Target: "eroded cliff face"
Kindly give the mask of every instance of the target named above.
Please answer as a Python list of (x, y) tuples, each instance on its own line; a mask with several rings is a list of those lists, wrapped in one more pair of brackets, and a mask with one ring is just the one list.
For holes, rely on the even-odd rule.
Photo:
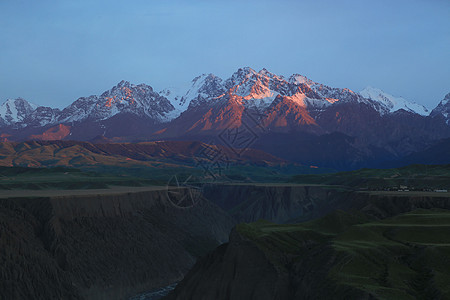
[(237, 185), (229, 184), (217, 185), (209, 185), (205, 186), (203, 191), (205, 197), (222, 208), (235, 218), (237, 222), (253, 222), (260, 219), (269, 220), (278, 223), (284, 223), (307, 220), (322, 216), (338, 208), (344, 208), (348, 206), (347, 200), (352, 192), (348, 190), (325, 186), (315, 185), (273, 184), (241, 184)]
[(337, 209), (347, 211), (360, 210), (377, 218), (384, 218), (419, 208), (450, 208), (450, 197), (449, 193), (419, 192), (357, 192), (347, 187), (318, 185), (274, 184), (218, 184), (204, 186), (203, 193), (207, 199), (216, 204), (230, 214), (238, 223), (245, 222), (253, 222), (262, 219), (278, 223), (290, 223), (306, 221), (321, 217)]
[(12, 199), (0, 200), (0, 262), (0, 299), (120, 299), (180, 280), (193, 265), (198, 257), (222, 243), (228, 241), (228, 235), (234, 223), (231, 218), (217, 206), (202, 198), (193, 207), (185, 208), (175, 207), (167, 198), (166, 190), (112, 195), (82, 196), (73, 196), (31, 199)]

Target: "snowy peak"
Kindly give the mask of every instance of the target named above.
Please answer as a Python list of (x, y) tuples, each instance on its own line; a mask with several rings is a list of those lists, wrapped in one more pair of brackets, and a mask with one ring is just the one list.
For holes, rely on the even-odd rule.
[(123, 80), (121, 81), (117, 84), (115, 88), (119, 89), (122, 88), (130, 88), (131, 86), (130, 82)]
[(167, 98), (175, 109), (173, 116), (177, 117), (189, 107), (194, 107), (212, 100), (216, 99), (225, 93), (225, 89), (221, 78), (212, 74), (203, 74), (193, 79), (189, 84), (185, 84), (183, 88), (167, 88), (160, 92), (161, 95)]
[(88, 119), (94, 121), (101, 121), (112, 117), (120, 113), (130, 113), (142, 117), (148, 117), (158, 122), (165, 122), (170, 120), (171, 116), (171, 112), (175, 109), (166, 98), (153, 91), (152, 87), (144, 84), (137, 85), (131, 84), (127, 81), (121, 81), (111, 89), (98, 96), (81, 97), (63, 110), (59, 118), (59, 122), (76, 122)]
[(244, 67), (246, 68), (241, 68), (236, 71), (230, 78), (225, 81), (225, 86), (229, 89), (237, 85), (241, 86), (245, 83), (249, 82), (250, 83), (254, 83), (258, 81), (267, 83), (270, 81), (277, 81), (282, 82), (280, 81), (286, 82), (283, 77), (270, 72), (264, 68), (258, 72), (249, 67)]
[(263, 76), (267, 76), (271, 77), (276, 76), (276, 75), (270, 72), (265, 68), (264, 68), (257, 73)]
[(0, 119), (7, 125), (14, 125), (12, 124), (23, 122), (25, 118), (27, 118), (37, 107), (37, 105), (31, 103), (21, 98), (14, 99), (16, 100), (9, 99), (3, 103), (0, 107)]
[(115, 86), (111, 89), (103, 93), (100, 97), (104, 98), (107, 100), (104, 105), (106, 107), (111, 107), (115, 104), (116, 106), (120, 104), (127, 106), (135, 105), (137, 100), (138, 101), (142, 100), (142, 95), (153, 93), (153, 88), (145, 84), (135, 85), (127, 81), (121, 81)]
[[(231, 97), (238, 100), (243, 106), (260, 110), (267, 109), (275, 100), (279, 96), (286, 101), (290, 99), (295, 99), (294, 103), (303, 107), (312, 107), (316, 109), (321, 109), (338, 101), (342, 98), (349, 99), (348, 93), (352, 97), (363, 99), (362, 97), (350, 91), (343, 89), (334, 89), (321, 85), (317, 84), (306, 77), (298, 74), (294, 74), (287, 80), (282, 76), (277, 75), (264, 68), (258, 72), (249, 67), (240, 68), (225, 81), (212, 74), (204, 74), (193, 79), (191, 83), (180, 89), (171, 88), (161, 91), (160, 94), (168, 99), (175, 108), (176, 117), (189, 108), (201, 105), (214, 105), (219, 102), (226, 102)], [(322, 93), (316, 92), (317, 87)]]
[[(215, 91), (215, 93), (202, 93), (199, 87), (205, 85), (205, 75), (195, 78), (193, 82), (193, 87), (188, 91), (187, 96), (176, 98), (177, 103), (185, 104), (183, 108), (187, 109), (189, 105), (208, 104), (215, 104), (213, 100), (219, 98), (225, 101), (230, 97), (235, 97), (240, 103), (246, 107), (261, 110), (267, 109), (275, 100), (279, 96), (287, 101), (295, 99), (294, 103), (303, 107), (310, 107), (314, 109), (322, 109), (337, 102), (342, 99), (344, 101), (356, 101), (363, 102), (367, 100), (355, 93), (347, 89), (337, 89), (318, 84), (304, 76), (297, 74), (292, 75), (287, 81), (283, 76), (276, 75), (264, 68), (258, 72), (249, 67), (239, 69), (235, 72), (223, 83), (221, 82), (215, 86), (210, 86), (210, 91)], [(171, 95), (170, 91), (166, 91), (164, 95)], [(192, 99), (200, 99), (200, 101), (196, 101)], [(224, 95), (230, 96), (221, 98)], [(176, 108), (178, 104), (173, 104)]]
[(225, 92), (222, 79), (212, 74), (204, 75), (200, 76), (193, 80), (193, 85), (191, 90), (196, 93), (202, 94), (206, 97), (217, 97), (221, 95)]
[(262, 77), (267, 79), (271, 79), (277, 81), (282, 81), (287, 83), (287, 82), (283, 76), (280, 76), (273, 73), (264, 68), (257, 73)]
[(23, 122), (23, 126), (30, 126), (37, 127), (44, 126), (50, 124), (56, 123), (61, 112), (59, 109), (55, 108), (39, 106), (26, 118), (25, 118)]
[(257, 72), (253, 69), (249, 67), (243, 67), (245, 68), (240, 68), (234, 73), (232, 75), (227, 81), (228, 81), (231, 83), (235, 84), (242, 81), (246, 78), (248, 78), (252, 76), (257, 74)]
[(304, 84), (311, 85), (316, 84), (316, 83), (304, 76), (299, 74), (293, 74), (289, 79), (289, 83), (297, 85)]
[(270, 105), (278, 95), (287, 95), (291, 96), (293, 93), (292, 87), (290, 87), (288, 82), (283, 77), (270, 72), (264, 68), (258, 72), (248, 67), (237, 70), (230, 78), (226, 80), (225, 85), (229, 94), (235, 96), (242, 97), (243, 101), (242, 103), (246, 106), (260, 109), (264, 109), (270, 106)]
[(450, 125), (450, 93), (448, 93), (444, 98), (438, 105), (431, 113), (431, 117), (432, 116), (442, 115), (445, 119), (447, 124)]
[(182, 102), (183, 102), (186, 109), (190, 107), (195, 107), (203, 104), (207, 104), (212, 101), (213, 102), (224, 95), (226, 91), (222, 79), (212, 74), (204, 74), (197, 77), (192, 81), (192, 85), (186, 93), (182, 98)]
[(380, 113), (382, 114), (387, 113), (391, 113), (401, 109), (418, 114), (424, 116), (429, 115), (429, 110), (425, 107), (421, 105), (416, 103), (410, 102), (401, 97), (396, 97), (389, 94), (377, 88), (367, 87), (359, 93), (360, 95), (366, 98), (377, 102), (381, 104), (381, 108)]

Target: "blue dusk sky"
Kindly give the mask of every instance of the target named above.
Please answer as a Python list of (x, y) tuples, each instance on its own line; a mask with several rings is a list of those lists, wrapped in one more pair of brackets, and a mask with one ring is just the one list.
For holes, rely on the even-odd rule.
[(0, 103), (9, 98), (22, 97), (36, 104), (63, 108), (79, 97), (102, 93), (124, 79), (136, 84), (143, 83), (151, 85), (156, 90), (183, 85), (202, 73), (211, 73), (226, 79), (240, 67), (248, 66), (257, 70), (265, 68), (274, 73), (287, 76), (297, 72), (315, 81), (335, 87), (346, 87), (358, 92), (368, 85), (432, 108), (450, 91), (450, 0), (335, 1), (329, 0), (267, 0), (251, 1), (185, 0), (181, 1), (167, 0), (90, 1), (82, 0), (0, 0)]

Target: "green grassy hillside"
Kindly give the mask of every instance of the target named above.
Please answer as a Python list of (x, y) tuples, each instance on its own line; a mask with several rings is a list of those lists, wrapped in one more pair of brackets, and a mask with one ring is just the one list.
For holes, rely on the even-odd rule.
[(310, 250), (316, 245), (331, 245), (335, 258), (332, 266), (328, 271), (328, 281), (337, 285), (336, 290), (351, 288), (365, 292), (379, 299), (450, 299), (450, 234), (450, 211), (446, 210), (433, 209), (431, 210), (418, 210), (383, 220), (373, 220), (359, 213), (350, 214), (339, 211), (320, 219), (305, 223), (285, 225), (279, 225), (264, 221), (238, 225), (237, 229), (239, 233), (252, 240), (265, 252), (274, 265), (281, 269), (295, 269), (295, 265), (306, 256), (315, 264), (318, 270), (324, 268), (324, 262), (315, 259)]
[(153, 180), (128, 176), (122, 176), (105, 174), (89, 171), (82, 171), (78, 169), (61, 167), (51, 168), (37, 168), (15, 167), (0, 167), (0, 190), (25, 190), (64, 189), (92, 189), (107, 188), (110, 186), (142, 186), (158, 184), (163, 184), (163, 181)]

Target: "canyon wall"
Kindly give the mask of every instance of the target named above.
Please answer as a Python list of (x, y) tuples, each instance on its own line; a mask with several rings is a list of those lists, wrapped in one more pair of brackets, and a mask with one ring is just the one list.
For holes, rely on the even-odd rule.
[[(166, 191), (163, 187), (148, 191), (132, 192), (113, 194), (83, 195), (59, 196), (0, 199), (0, 299), (49, 299), (53, 298), (76, 299), (120, 299), (182, 280), (200, 257), (205, 257), (192, 269), (206, 271), (205, 275), (188, 275), (186, 280), (193, 280), (199, 276), (216, 278), (215, 284), (220, 293), (227, 290), (229, 274), (261, 273), (261, 279), (248, 283), (254, 291), (281, 291), (286, 285), (286, 278), (258, 252), (252, 243), (236, 234), (232, 235), (232, 242), (227, 243), (231, 229), (236, 223), (251, 222), (263, 219), (279, 223), (306, 221), (321, 217), (337, 209), (348, 211), (362, 211), (375, 219), (385, 218), (418, 208), (450, 208), (450, 198), (448, 194), (430, 193), (381, 193), (358, 192), (335, 186), (272, 184), (217, 184), (203, 187), (203, 194), (193, 206), (181, 207), (172, 204), (191, 192), (187, 189), (182, 189), (169, 202)], [(318, 245), (313, 252), (324, 261), (328, 254), (326, 245)], [(180, 295), (189, 295), (189, 290), (183, 290)], [(196, 291), (204, 291), (205, 286)], [(209, 252), (221, 244), (215, 251)]]
[(227, 212), (239, 223), (244, 222), (249, 223), (262, 219), (278, 223), (290, 223), (307, 221), (321, 217), (338, 209), (346, 211), (359, 210), (378, 218), (384, 218), (419, 208), (450, 208), (450, 193), (420, 192), (382, 192), (356, 191), (347, 187), (339, 186), (288, 184), (216, 184), (214, 185), (206, 185), (203, 189), (203, 194), (207, 199), (216, 204)]
[[(217, 206), (202, 198), (192, 207), (177, 207), (167, 200), (167, 194), (165, 190), (109, 195), (52, 197), (40, 198), (0, 199), (0, 262), (0, 299), (7, 299), (80, 299), (119, 299), (178, 281), (192, 266), (197, 258), (227, 240), (234, 221)], [(188, 190), (184, 188), (178, 197), (182, 197)]]

